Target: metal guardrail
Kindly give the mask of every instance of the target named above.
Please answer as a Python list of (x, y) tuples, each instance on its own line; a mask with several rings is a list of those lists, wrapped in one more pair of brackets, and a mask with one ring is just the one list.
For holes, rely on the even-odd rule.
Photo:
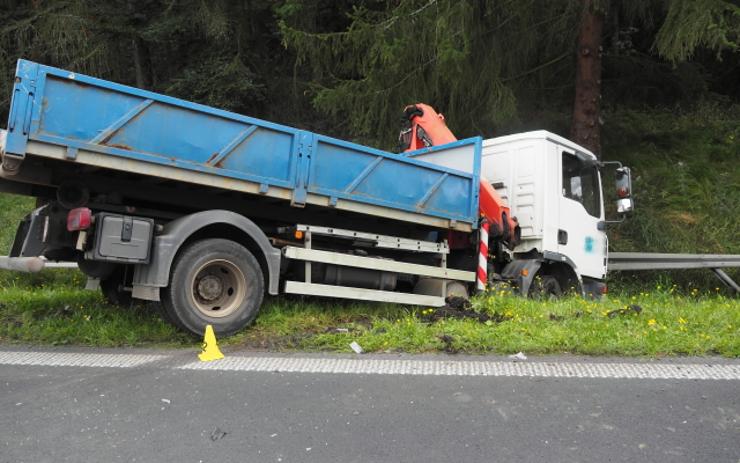
[(608, 270), (613, 271), (638, 270), (661, 270), (676, 269), (719, 268), (740, 267), (740, 255), (687, 254), (649, 253), (625, 252), (614, 252), (608, 254)]
[(608, 271), (615, 271), (673, 270), (678, 269), (711, 269), (722, 282), (736, 293), (740, 293), (740, 286), (728, 275), (722, 270), (723, 268), (740, 267), (740, 255), (689, 254), (651, 253), (623, 252), (614, 252), (608, 254)]

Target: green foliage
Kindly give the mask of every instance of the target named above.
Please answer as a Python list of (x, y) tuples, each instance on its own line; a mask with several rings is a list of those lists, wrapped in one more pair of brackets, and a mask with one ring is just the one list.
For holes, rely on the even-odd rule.
[(705, 103), (694, 111), (671, 110), (655, 111), (618, 110), (611, 114), (605, 133), (608, 145), (607, 158), (620, 160), (633, 168), (633, 185), (637, 207), (634, 215), (616, 229), (612, 243), (617, 249), (671, 252), (740, 253), (740, 243), (737, 239), (738, 221), (740, 214), (740, 166), (737, 161), (740, 150), (740, 107), (734, 106), (723, 110), (719, 104)]
[[(13, 2), (14, 8), (0, 10), (0, 63), (2, 67), (0, 78), (0, 116), (6, 115), (15, 62), (20, 57), (111, 80), (163, 92), (213, 106), (258, 116), (264, 112), (265, 93), (273, 87), (275, 65), (284, 63), (283, 59), (272, 59), (263, 43), (271, 43), (273, 48), (280, 47), (274, 29), (270, 26), (272, 2), (265, 1), (243, 2), (188, 0), (114, 0), (103, 2), (88, 0), (41, 0), (34, 2)], [(289, 76), (289, 65), (280, 70)]]
[(29, 212), (33, 209), (35, 203), (33, 198), (19, 196), (2, 193), (0, 193), (0, 255), (6, 255), (9, 253), (19, 221)]
[(297, 64), (307, 66), (314, 77), (312, 100), (318, 109), (346, 131), (365, 141), (392, 147), (397, 129), (397, 116), (405, 105), (422, 101), (431, 102), (445, 113), (452, 129), (460, 135), (488, 134), (499, 124), (517, 118), (515, 91), (539, 79), (557, 77), (557, 73), (547, 72), (570, 56), (578, 9), (574, 2), (555, 2), (548, 8), (536, 8), (529, 2), (511, 2), (503, 4), (469, 1), (432, 1), (425, 0), (393, 3), (360, 2), (348, 13), (347, 24), (340, 30), (323, 30), (315, 24), (316, 9), (297, 1), (287, 1), (278, 11), (284, 44), (297, 52)]
[[(566, 135), (573, 96), (573, 48), (580, 12), (581, 1), (557, 0), (543, 5), (534, 1), (477, 2), (472, 0), (343, 1), (254, 0), (247, 2), (188, 0), (39, 0), (31, 1), (7, 0), (0, 9), (0, 121), (7, 115), (15, 62), (20, 57), (166, 93), (202, 103), (386, 147), (394, 147), (399, 111), (409, 103), (428, 102), (445, 114), (453, 131), (460, 137), (479, 135), (487, 137), (515, 131), (543, 128)], [(740, 199), (738, 163), (740, 54), (738, 50), (738, 5), (722, 0), (602, 1), (595, 5), (606, 12), (604, 36), (604, 153), (607, 158), (621, 160), (634, 168), (637, 209), (633, 217), (612, 232), (611, 245), (618, 250), (740, 253), (737, 235)], [(18, 220), (33, 207), (33, 200), (0, 194), (0, 254), (7, 254)], [(711, 276), (680, 272), (672, 276), (683, 285)]]
[[(21, 57), (231, 110), (390, 148), (395, 145), (398, 115), (405, 105), (424, 100), (444, 113), (457, 136), (492, 136), (513, 125), (526, 126), (541, 111), (569, 112), (573, 99), (573, 47), (583, 2), (575, 0), (555, 0), (544, 7), (534, 0), (495, 2), (436, 0), (382, 1), (376, 0), (303, 2), (296, 0), (235, 2), (227, 0), (41, 0), (33, 1), (8, 0), (0, 10), (0, 121), (7, 113), (15, 61)], [(740, 69), (740, 55), (737, 51), (738, 6), (724, 0), (634, 0), (617, 2), (602, 0), (595, 5), (606, 13), (604, 36), (604, 95), (607, 103), (626, 102), (656, 105), (701, 99), (710, 91), (740, 98), (736, 77)], [(701, 52), (706, 49), (721, 54), (721, 63)]]
[(246, 108), (251, 108), (264, 99), (263, 85), (255, 83), (256, 77), (240, 59), (217, 56), (205, 60), (200, 65), (185, 69), (178, 77), (173, 78), (172, 83), (166, 89), (166, 93), (175, 96), (232, 111), (242, 111)]
[(692, 56), (697, 48), (705, 48), (715, 51), (717, 58), (721, 60), (721, 52), (725, 50), (736, 51), (740, 50), (740, 6), (735, 2), (720, 0), (674, 0), (668, 3), (668, 10), (664, 24), (658, 32), (655, 41), (655, 48), (662, 56), (674, 62), (687, 60)]
[[(633, 169), (633, 189), (635, 193), (636, 210), (625, 222), (610, 230), (610, 248), (621, 251), (740, 254), (739, 224), (740, 210), (740, 166), (737, 161), (740, 150), (740, 107), (705, 101), (693, 110), (672, 109), (644, 111), (619, 109), (609, 114), (604, 133), (605, 142), (604, 157), (619, 160)], [(709, 271), (676, 271), (671, 273), (673, 279), (684, 286), (693, 284), (714, 285), (718, 282)], [(658, 278), (659, 273), (641, 272), (636, 278), (645, 284)], [(607, 199), (612, 179), (608, 178), (604, 180)], [(740, 277), (740, 272), (730, 271), (736, 278)]]
[[(603, 355), (694, 355), (717, 354), (729, 357), (740, 357), (740, 338), (736, 335), (740, 321), (740, 303), (714, 291), (704, 292), (696, 290), (685, 296), (675, 294), (674, 288), (660, 286), (652, 289), (651, 293), (621, 294), (599, 303), (572, 298), (551, 302), (527, 300), (500, 292), (477, 298), (473, 303), (476, 311), (502, 315), (502, 321), (481, 323), (471, 319), (444, 319), (429, 323), (422, 313), (425, 309), (379, 304), (364, 304), (281, 297), (266, 302), (256, 324), (222, 343), (275, 350), (296, 349), (348, 352), (350, 343), (355, 340), (368, 352), (420, 352), (509, 353), (524, 351), (529, 354), (568, 353)], [(156, 306), (144, 305), (122, 308), (107, 305), (99, 294), (70, 287), (40, 287), (14, 286), (0, 289), (0, 343), (58, 344), (108, 346), (175, 345), (198, 349), (195, 338), (178, 332), (158, 318)], [(623, 309), (630, 304), (639, 304), (641, 313)]]
[(18, 288), (0, 289), (0, 342), (20, 342), (29, 344), (112, 346), (157, 345), (181, 345), (192, 342), (191, 338), (179, 332), (172, 326), (164, 322), (150, 306), (136, 306), (125, 310), (106, 303), (100, 293), (70, 288), (49, 288), (39, 287), (31, 290)]

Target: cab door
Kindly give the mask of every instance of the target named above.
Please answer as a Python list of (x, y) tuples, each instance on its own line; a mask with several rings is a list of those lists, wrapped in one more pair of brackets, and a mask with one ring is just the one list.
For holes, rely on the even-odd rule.
[(559, 253), (566, 256), (575, 264), (577, 272), (581, 275), (599, 279), (605, 278), (606, 264), (606, 234), (599, 229), (599, 222), (603, 221), (603, 212), (599, 171), (592, 161), (590, 156), (561, 147), (560, 165), (561, 169), (560, 182), (559, 214), (558, 245)]

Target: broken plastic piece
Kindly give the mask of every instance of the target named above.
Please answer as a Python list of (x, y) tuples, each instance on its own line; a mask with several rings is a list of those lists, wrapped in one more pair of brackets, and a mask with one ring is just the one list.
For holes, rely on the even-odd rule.
[(520, 350), (520, 352), (508, 356), (509, 359), (516, 361), (523, 361), (527, 360), (527, 356), (522, 352)]
[(355, 353), (360, 354), (364, 352), (362, 348), (357, 342), (353, 341), (350, 345), (351, 348)]

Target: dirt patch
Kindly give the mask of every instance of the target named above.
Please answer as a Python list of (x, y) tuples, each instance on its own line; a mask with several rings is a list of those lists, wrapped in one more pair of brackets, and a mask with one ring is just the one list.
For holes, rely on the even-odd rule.
[(447, 299), (447, 303), (444, 307), (433, 309), (427, 309), (421, 312), (418, 316), (421, 320), (430, 323), (445, 319), (474, 319), (481, 323), (488, 323), (486, 322), (499, 323), (513, 318), (496, 312), (490, 315), (486, 313), (477, 312), (472, 309), (469, 301), (462, 298), (453, 297)]
[(666, 214), (666, 216), (670, 221), (682, 223), (688, 225), (694, 225), (699, 223), (700, 219), (696, 217), (696, 216), (684, 211), (675, 211)]
[(638, 305), (632, 304), (625, 308), (613, 310), (608, 312), (607, 315), (608, 318), (614, 318), (618, 316), (633, 315), (638, 315), (642, 312), (642, 308)]
[(443, 350), (447, 353), (451, 354), (455, 354), (459, 353), (459, 349), (453, 347), (454, 338), (452, 336), (445, 334), (436, 336), (443, 342), (444, 346)]

